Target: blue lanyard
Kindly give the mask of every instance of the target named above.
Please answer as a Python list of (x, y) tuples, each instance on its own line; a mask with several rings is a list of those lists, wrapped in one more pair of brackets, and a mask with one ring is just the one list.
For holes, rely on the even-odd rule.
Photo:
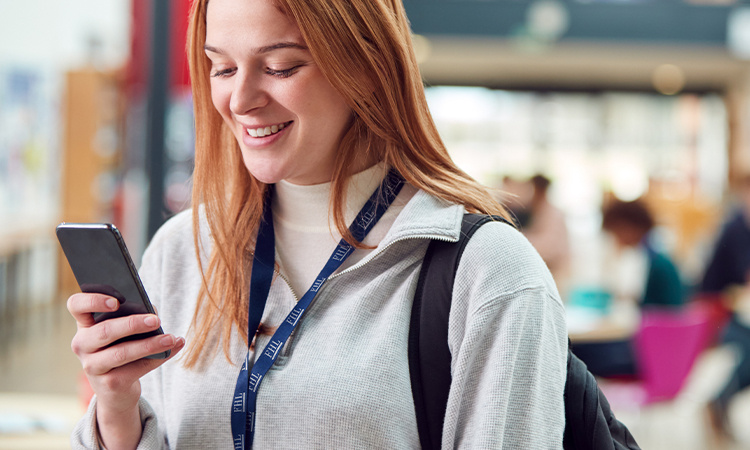
[[(239, 450), (252, 447), (256, 410), (256, 404), (258, 389), (264, 377), (276, 360), (280, 351), (294, 330), (324, 282), (334, 273), (354, 250), (352, 245), (342, 239), (312, 285), (295, 306), (278, 328), (261, 354), (252, 366), (248, 352), (237, 380), (232, 408), (231, 421), (234, 449)], [(275, 247), (270, 190), (265, 200), (263, 218), (259, 227), (252, 267), (249, 300), (248, 339), (250, 343), (257, 332), (269, 293), (274, 274)], [(361, 242), (382, 216), (401, 190), (405, 180), (396, 172), (391, 170), (357, 215), (349, 229), (356, 240)]]

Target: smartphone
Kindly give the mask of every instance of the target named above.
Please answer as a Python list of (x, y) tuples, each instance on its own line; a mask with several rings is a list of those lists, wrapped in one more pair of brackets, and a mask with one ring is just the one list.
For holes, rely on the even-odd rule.
[[(154, 308), (149, 300), (120, 232), (112, 223), (63, 223), (56, 227), (57, 238), (82, 292), (104, 294), (116, 298), (120, 304), (118, 310), (111, 312), (96, 312), (92, 314), (96, 323), (112, 318), (127, 316), (133, 314), (155, 314)], [(146, 333), (132, 335), (114, 342), (112, 345), (125, 341), (141, 339), (164, 333), (161, 327), (159, 329)], [(147, 357), (154, 359), (167, 358), (171, 352), (167, 351)]]

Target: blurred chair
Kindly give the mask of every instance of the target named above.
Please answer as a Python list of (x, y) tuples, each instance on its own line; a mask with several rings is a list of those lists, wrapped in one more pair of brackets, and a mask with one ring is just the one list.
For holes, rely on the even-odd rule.
[(632, 381), (612, 380), (602, 379), (601, 386), (614, 408), (638, 409), (653, 403), (672, 400), (680, 393), (697, 358), (710, 343), (710, 312), (703, 304), (694, 303), (679, 311), (664, 309), (645, 309), (642, 314), (641, 322), (634, 341), (639, 373), (637, 379)]
[(709, 313), (700, 304), (690, 305), (685, 312), (659, 311), (644, 311), (641, 326), (636, 339), (637, 358), (639, 365), (639, 372), (645, 394), (644, 404), (673, 399), (679, 394), (698, 356), (709, 345)]

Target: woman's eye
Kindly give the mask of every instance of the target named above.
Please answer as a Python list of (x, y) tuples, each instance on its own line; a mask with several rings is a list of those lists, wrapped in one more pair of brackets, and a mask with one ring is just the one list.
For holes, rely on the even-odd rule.
[(288, 69), (278, 70), (267, 68), (266, 71), (267, 74), (281, 78), (287, 78), (294, 74), (301, 66), (295, 66)]
[(219, 77), (219, 78), (223, 77), (227, 77), (234, 73), (236, 70), (236, 68), (227, 68), (229, 69), (225, 69), (214, 71), (211, 75), (211, 77)]

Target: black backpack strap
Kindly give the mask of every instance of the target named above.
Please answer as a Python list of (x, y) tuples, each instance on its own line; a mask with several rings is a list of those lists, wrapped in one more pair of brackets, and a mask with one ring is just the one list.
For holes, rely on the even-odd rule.
[(423, 449), (439, 449), (441, 445), (443, 424), (451, 382), (450, 362), (451, 356), (448, 344), (448, 325), (454, 280), (461, 256), (470, 238), (482, 224), (492, 221), (508, 222), (499, 217), (475, 214), (465, 214), (458, 242), (431, 240), (423, 261), (417, 284), (411, 315), (408, 350), (411, 384), (414, 399), (420, 442)]

